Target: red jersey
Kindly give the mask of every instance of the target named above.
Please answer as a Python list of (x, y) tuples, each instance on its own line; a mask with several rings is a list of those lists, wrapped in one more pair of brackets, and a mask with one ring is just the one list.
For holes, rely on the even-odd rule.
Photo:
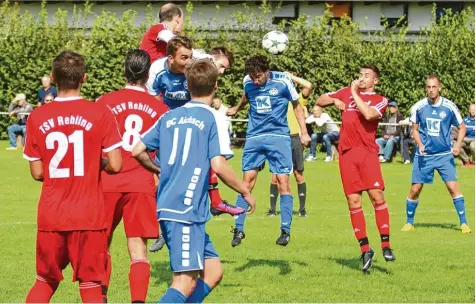
[(26, 141), (24, 151), (24, 158), (30, 161), (42, 160), (44, 178), (39, 202), (37, 219), (39, 231), (100, 230), (106, 228), (104, 209), (103, 195), (100, 178), (100, 169), (101, 151), (108, 152), (119, 147), (122, 143), (113, 114), (107, 107), (90, 102), (78, 97), (56, 98), (54, 102), (46, 104), (32, 112), (27, 121)]
[(140, 46), (140, 49), (144, 50), (149, 53), (152, 63), (158, 59), (162, 58), (166, 56), (166, 50), (168, 41), (175, 35), (168, 29), (167, 25), (161, 23), (152, 26), (143, 36)]
[(359, 92), (360, 98), (371, 107), (377, 110), (380, 116), (380, 119), (371, 121), (365, 119), (358, 109), (352, 96), (351, 88), (347, 87), (334, 92), (328, 93), (329, 97), (338, 99), (345, 103), (346, 107), (345, 111), (342, 112), (342, 123), (339, 141), (339, 150), (341, 153), (354, 147), (363, 146), (370, 152), (374, 153), (378, 153), (378, 147), (375, 141), (379, 121), (385, 113), (388, 102), (386, 98), (377, 94), (374, 92), (369, 93)]
[(147, 93), (144, 88), (132, 86), (127, 86), (126, 88), (105, 95), (99, 98), (97, 102), (107, 105), (115, 116), (118, 125), (119, 131), (123, 138), (122, 150), (123, 166), (119, 174), (110, 175), (105, 172), (102, 173), (103, 187), (103, 192), (138, 192), (155, 194), (156, 189), (153, 174), (144, 168), (132, 157), (131, 152), (134, 146), (140, 139), (143, 134), (153, 127), (155, 123), (168, 109), (163, 103)]

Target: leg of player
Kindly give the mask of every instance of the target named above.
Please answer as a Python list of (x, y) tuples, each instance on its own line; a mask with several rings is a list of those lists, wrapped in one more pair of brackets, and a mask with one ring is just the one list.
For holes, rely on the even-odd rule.
[(460, 222), (460, 226), (462, 233), (471, 233), (471, 230), (467, 222), (466, 216), (465, 203), (463, 195), (460, 190), (459, 182), (455, 181), (450, 181), (445, 183), (448, 190), (453, 200), (453, 203), (459, 217)]
[(281, 227), (281, 234), (276, 241), (276, 244), (283, 246), (285, 246), (289, 243), (290, 239), (290, 233), (292, 220), (293, 208), (293, 198), (290, 187), (289, 178), (289, 174), (277, 174), (278, 184), (278, 188), (280, 193)]
[(278, 193), (279, 193), (278, 189), (277, 178), (275, 174), (272, 174), (272, 177), (270, 185), (270, 207), (269, 211), (267, 215), (268, 216), (273, 217), (271, 216), (276, 216), (276, 205), (278, 197)]
[(374, 255), (373, 251), (370, 247), (367, 235), (366, 228), (366, 223), (364, 214), (362, 208), (362, 201), (361, 192), (347, 195), (347, 199), (350, 215), (351, 221), (355, 236), (360, 246), (362, 263), (363, 263), (362, 271), (366, 274), (371, 267), (372, 265), (372, 259)]
[(150, 276), (150, 264), (147, 258), (146, 252), (147, 248), (147, 239), (139, 237), (131, 237), (127, 239), (128, 249), (131, 261), (130, 268), (129, 277), (129, 281), (131, 300), (132, 303), (145, 303), (146, 298), (147, 294)]
[(215, 172), (210, 168), (209, 179), (209, 189), (208, 191), (211, 203), (211, 207), (210, 211), (215, 217), (224, 213), (227, 213), (231, 215), (237, 215), (242, 213), (246, 211), (246, 209), (231, 205), (226, 201), (222, 199), (218, 187), (218, 178)]
[[(233, 235), (232, 243), (232, 247), (238, 246), (241, 242), (241, 240), (245, 238), (244, 229), (244, 224), (246, 216), (245, 212), (235, 216), (235, 227), (232, 231)], [(251, 170), (243, 173), (243, 182), (250, 191), (251, 192), (255, 185), (258, 174), (258, 170)], [(238, 195), (235, 205), (236, 206), (247, 210), (248, 206), (246, 202), (241, 195)]]
[(159, 301), (158, 303), (185, 303), (188, 297), (190, 297), (196, 286), (199, 273), (198, 271), (188, 271), (184, 272), (178, 272), (174, 273), (173, 277), (172, 284), (166, 291)]
[(47, 280), (38, 275), (35, 283), (29, 292), (26, 299), (25, 303), (49, 303), (51, 298), (55, 292), (59, 285), (59, 281)]
[(297, 185), (297, 187), (300, 207), (299, 205), (299, 217), (307, 217), (307, 213), (305, 208), (306, 200), (307, 189), (303, 171), (295, 170), (293, 170), (294, 175)]
[(396, 259), (390, 246), (390, 222), (389, 213), (386, 202), (384, 198), (384, 194), (383, 190), (379, 189), (369, 189), (368, 192), (369, 197), (373, 205), (375, 213), (375, 218), (377, 226), (381, 239), (381, 245), (383, 256), (386, 261), (392, 261), (392, 263)]
[(221, 281), (223, 277), (223, 267), (219, 258), (211, 258), (205, 259), (204, 266), (204, 270), (200, 272), (200, 276), (197, 280), (196, 286), (192, 294), (187, 298), (186, 303), (201, 303)]
[(419, 196), (423, 188), (423, 184), (419, 183), (413, 183), (411, 186), (406, 202), (406, 212), (407, 218), (406, 223), (402, 229), (401, 230), (406, 232), (413, 231), (414, 229), (414, 220), (415, 214), (419, 201)]

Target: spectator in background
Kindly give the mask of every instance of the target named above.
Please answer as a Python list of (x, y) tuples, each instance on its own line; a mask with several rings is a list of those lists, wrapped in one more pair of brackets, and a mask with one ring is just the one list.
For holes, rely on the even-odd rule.
[(51, 86), (51, 80), (49, 76), (46, 75), (41, 78), (42, 86), (43, 87), (39, 89), (37, 97), (38, 106), (45, 104), (45, 99), (48, 94), (52, 94), (55, 99), (57, 95), (57, 91), (55, 87)]
[[(402, 147), (402, 155), (404, 162), (404, 164), (409, 164), (411, 163), (413, 158), (416, 151), (416, 144), (412, 134), (411, 128), (412, 124), (409, 119), (409, 117), (399, 122), (399, 125), (402, 126), (402, 134), (403, 138)], [(411, 146), (412, 144), (413, 148), (411, 155), (410, 154), (410, 144)]]
[(473, 163), (471, 164), (474, 164), (475, 156), (475, 104), (471, 104), (469, 107), (469, 114), (464, 120), (465, 125), (467, 126), (466, 130), (466, 134), (462, 145), (462, 150), (467, 150), (464, 152), (469, 152), (471, 156), (472, 154), (473, 159)]
[(8, 108), (9, 116), (12, 117), (16, 114), (16, 122), (8, 127), (7, 130), (10, 142), (10, 146), (5, 149), (10, 150), (17, 150), (16, 139), (16, 135), (20, 134), (24, 136), (26, 128), (26, 122), (29, 115), (23, 113), (29, 113), (33, 111), (32, 105), (26, 102), (26, 98), (25, 94), (17, 94), (10, 104)]
[(324, 143), (326, 150), (326, 157), (324, 161), (328, 162), (332, 161), (332, 145), (338, 141), (339, 137), (339, 128), (328, 114), (323, 112), (323, 109), (319, 106), (314, 106), (312, 111), (312, 115), (306, 118), (306, 124), (310, 124), (315, 123), (318, 128), (318, 133), (312, 133), (311, 140), (310, 153), (306, 159), (307, 162), (316, 160), (316, 153), (317, 143)]
[(224, 105), (220, 97), (215, 97), (214, 96), (212, 105), (214, 108), (216, 110), (224, 116), (226, 120), (226, 126), (229, 134), (231, 134), (232, 130), (231, 129), (231, 120), (229, 116), (227, 116), (227, 112), (229, 108)]
[[(460, 152), (458, 156), (455, 156), (455, 158), (458, 157), (462, 160), (463, 164), (463, 166), (468, 167), (472, 166), (472, 164), (465, 150), (466, 149), (461, 148)], [(454, 126), (452, 126), (451, 129), (451, 144), (453, 147), (456, 142), (458, 135), (458, 128)], [(463, 146), (464, 144), (464, 140), (462, 144)]]
[(384, 123), (395, 124), (393, 125), (387, 125), (383, 127), (382, 137), (376, 139), (376, 142), (379, 147), (379, 159), (381, 163), (390, 161), (393, 151), (395, 145), (399, 142), (401, 134), (401, 127), (397, 124), (404, 119), (403, 115), (398, 111), (398, 105), (394, 100), (388, 103), (390, 114), (385, 117), (381, 122)]
[(52, 102), (55, 98), (55, 96), (53, 94), (49, 93), (45, 96), (44, 103), (45, 104)]

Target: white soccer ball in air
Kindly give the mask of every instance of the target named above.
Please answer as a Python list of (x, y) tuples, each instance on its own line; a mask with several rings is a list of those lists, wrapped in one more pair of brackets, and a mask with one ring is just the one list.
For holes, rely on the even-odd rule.
[(262, 43), (262, 47), (270, 53), (274, 55), (278, 55), (283, 53), (287, 50), (289, 41), (287, 35), (282, 32), (278, 31), (269, 31), (263, 38)]

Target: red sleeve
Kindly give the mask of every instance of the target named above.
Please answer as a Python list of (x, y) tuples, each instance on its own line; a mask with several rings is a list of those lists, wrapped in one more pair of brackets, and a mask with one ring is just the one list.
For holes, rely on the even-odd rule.
[(345, 100), (348, 95), (348, 86), (337, 91), (326, 93), (329, 97), (334, 98), (341, 100)]
[(41, 160), (41, 151), (38, 145), (37, 144), (37, 130), (35, 126), (34, 125), (31, 115), (27, 121), (26, 128), (25, 143), (23, 155), (24, 158), (30, 161), (34, 161)]
[(162, 24), (158, 24), (151, 27), (148, 33), (148, 39), (155, 42), (158, 40), (158, 35), (161, 31), (165, 29), (163, 25)]
[(385, 97), (381, 96), (378, 96), (378, 98), (372, 99), (370, 106), (376, 110), (379, 114), (379, 115), (381, 119), (384, 115), (388, 105), (388, 101)]
[(102, 130), (103, 134), (102, 139), (102, 144), (103, 152), (107, 153), (121, 146), (122, 144), (122, 139), (119, 133), (117, 123), (115, 118), (113, 114), (107, 106), (100, 105), (103, 109)]

